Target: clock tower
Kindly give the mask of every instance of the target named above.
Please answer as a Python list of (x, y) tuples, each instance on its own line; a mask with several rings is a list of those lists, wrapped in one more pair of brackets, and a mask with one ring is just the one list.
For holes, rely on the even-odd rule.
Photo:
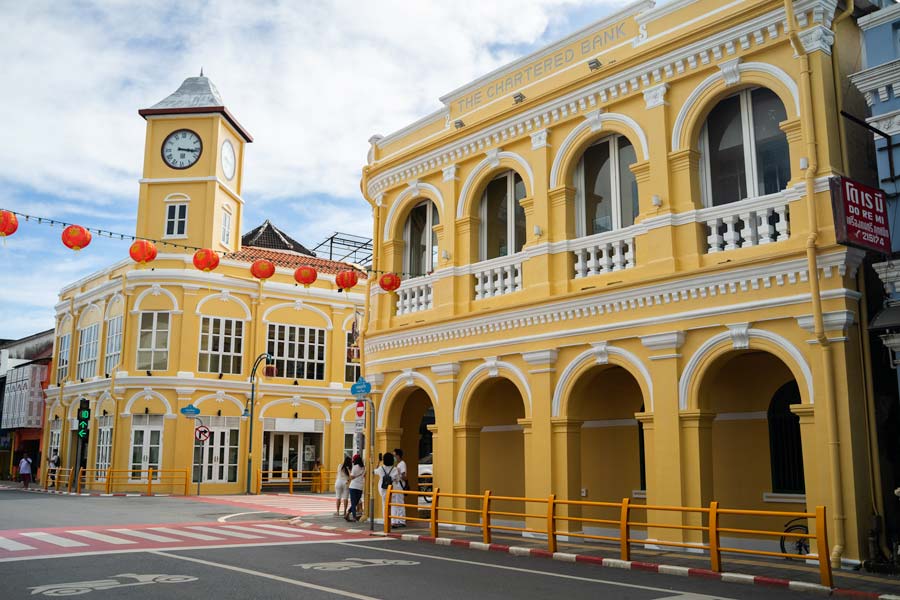
[[(141, 180), (136, 231), (136, 236), (187, 246), (227, 252), (239, 252), (243, 200), (241, 196), (244, 149), (253, 139), (226, 108), (215, 85), (201, 73), (200, 77), (187, 78), (174, 93), (152, 107), (140, 110), (139, 114), (147, 121), (143, 175)], [(161, 244), (160, 252), (194, 252), (189, 249), (167, 248)]]

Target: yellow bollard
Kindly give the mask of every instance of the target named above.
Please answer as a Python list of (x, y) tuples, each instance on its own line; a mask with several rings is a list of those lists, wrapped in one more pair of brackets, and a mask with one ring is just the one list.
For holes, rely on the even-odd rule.
[(152, 485), (154, 470), (155, 469), (151, 468), (149, 470), (148, 476), (148, 480), (147, 495), (150, 496), (152, 495)]
[(440, 489), (436, 488), (433, 492), (432, 497), (432, 503), (430, 519), (430, 524), (431, 536), (435, 538), (438, 537), (438, 504)]
[(555, 528), (555, 501), (556, 495), (551, 493), (548, 500), (547, 526), (548, 546), (548, 552), (555, 553), (557, 549), (557, 544)]
[(711, 563), (711, 570), (717, 572), (721, 572), (721, 558), (719, 532), (719, 527), (718, 502), (713, 500), (710, 504), (708, 522), (708, 529), (709, 548)]
[(383, 510), (384, 522), (384, 533), (391, 533), (391, 523), (390, 514), (391, 496), (393, 487), (394, 486), (390, 485), (386, 492)]
[(491, 490), (486, 490), (483, 497), (482, 504), (482, 520), (483, 542), (487, 544), (491, 544), (491, 527), (490, 510)]
[(816, 536), (818, 559), (821, 583), (825, 586), (831, 588), (833, 587), (833, 576), (829, 553), (827, 531), (826, 510), (825, 506), (816, 506)]
[(621, 560), (626, 561), (630, 561), (630, 546), (628, 540), (630, 536), (629, 518), (630, 498), (623, 498), (621, 506), (620, 521), (621, 553), (620, 554)]

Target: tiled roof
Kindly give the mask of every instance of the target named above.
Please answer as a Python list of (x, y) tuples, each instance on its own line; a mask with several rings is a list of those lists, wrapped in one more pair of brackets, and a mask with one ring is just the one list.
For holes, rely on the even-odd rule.
[(245, 246), (237, 253), (228, 255), (228, 258), (249, 263), (259, 259), (266, 259), (272, 261), (276, 266), (294, 269), (300, 266), (308, 265), (313, 267), (320, 273), (334, 274), (349, 269), (359, 271), (361, 280), (366, 278), (366, 272), (351, 264), (337, 261), (328, 260), (294, 252), (249, 246)]
[(242, 245), (275, 250), (285, 250), (297, 253), (309, 255), (314, 257), (315, 253), (309, 250), (301, 244), (276, 227), (267, 219), (261, 225), (242, 236)]
[(201, 75), (200, 77), (191, 77), (186, 79), (177, 90), (166, 98), (154, 105), (151, 109), (188, 108), (207, 107), (222, 107), (224, 103), (217, 88), (208, 78)]

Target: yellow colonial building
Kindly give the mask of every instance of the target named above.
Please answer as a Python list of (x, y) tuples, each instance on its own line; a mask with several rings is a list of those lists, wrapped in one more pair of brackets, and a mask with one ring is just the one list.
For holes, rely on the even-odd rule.
[[(152, 468), (157, 491), (183, 493), (183, 473), (188, 472), (193, 494), (199, 480), (202, 493), (242, 492), (247, 485), (249, 441), (252, 421), (252, 482), (287, 480), (290, 471), (312, 471), (318, 461), (331, 470), (351, 448), (354, 414), (348, 388), (360, 375), (354, 323), (362, 315), (365, 279), (356, 290), (337, 290), (334, 275), (353, 266), (317, 257), (268, 221), (241, 237), (244, 200), (241, 196), (245, 150), (252, 138), (225, 107), (214, 84), (204, 76), (187, 79), (175, 93), (141, 114), (148, 122), (135, 236), (158, 241), (159, 258), (143, 267), (126, 258), (62, 289), (57, 306), (55, 348), (50, 387), (46, 390), (47, 412), (44, 458), (59, 454), (62, 468), (86, 469), (82, 490), (145, 491)], [(207, 272), (194, 268), (192, 248), (209, 248), (222, 255), (219, 268)], [(268, 259), (276, 265), (275, 275), (264, 281), (253, 278), (248, 267), (257, 259)], [(306, 264), (318, 270), (318, 280), (308, 288), (296, 285), (293, 270)], [(89, 407), (88, 435), (79, 437), (79, 407)], [(195, 441), (195, 428), (201, 424), (209, 429), (208, 440)], [(179, 414), (188, 404), (200, 410), (196, 420)], [(255, 361), (260, 365), (251, 404), (251, 374)], [(266, 361), (272, 371), (263, 376)]]
[[(872, 397), (866, 393), (858, 272), (863, 253), (836, 244), (828, 177), (843, 174), (866, 181), (870, 174), (861, 153), (865, 139), (842, 134), (837, 109), (862, 102), (842, 83), (860, 54), (856, 20), (830, 0), (675, 0), (659, 7), (645, 0), (446, 94), (441, 109), (388, 136), (374, 136), (360, 186), (375, 213), (375, 270), (404, 273), (402, 286), (391, 295), (373, 285), (364, 346), (366, 377), (376, 385), (378, 449), (405, 447), (411, 474), (416, 472), (415, 448), (430, 436), (435, 484), (444, 491), (530, 497), (619, 501), (677, 506), (785, 510), (827, 506), (833, 560), (858, 561), (865, 552), (869, 516), (879, 501), (875, 440), (866, 435)], [(697, 524), (672, 512), (658, 518), (684, 525)], [(695, 538), (697, 532), (669, 533), (669, 539)]]

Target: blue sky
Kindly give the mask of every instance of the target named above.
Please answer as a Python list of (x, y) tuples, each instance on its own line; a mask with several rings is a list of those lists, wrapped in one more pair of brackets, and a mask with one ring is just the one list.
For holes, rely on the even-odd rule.
[[(310, 248), (338, 230), (371, 237), (370, 209), (359, 193), (359, 178), (371, 134), (387, 134), (441, 107), (438, 97), (473, 79), (623, 7), (625, 3), (601, 0), (392, 1), (388, 2), (328, 1), (311, 3), (219, 1), (197, 2), (63, 2), (37, 1), (0, 3), (0, 123), (0, 207), (129, 234), (133, 231), (146, 125), (136, 110), (154, 105), (203, 67), (233, 114), (255, 136), (245, 162), (245, 232), (268, 218)], [(89, 248), (76, 253), (65, 248), (59, 240), (61, 229), (22, 221), (18, 232), (0, 245), (0, 338), (19, 338), (51, 327), (59, 288), (127, 256), (129, 242), (95, 237)]]

